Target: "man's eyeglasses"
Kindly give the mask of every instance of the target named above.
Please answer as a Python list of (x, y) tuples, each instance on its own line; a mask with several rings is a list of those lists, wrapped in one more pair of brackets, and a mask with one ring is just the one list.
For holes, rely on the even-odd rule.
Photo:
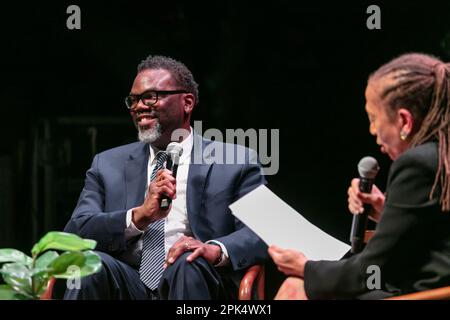
[(139, 95), (130, 95), (125, 98), (125, 103), (128, 109), (131, 110), (135, 109), (140, 99), (141, 101), (142, 99), (143, 104), (150, 107), (156, 104), (160, 95), (168, 95), (184, 93), (189, 93), (188, 91), (184, 90), (148, 90)]

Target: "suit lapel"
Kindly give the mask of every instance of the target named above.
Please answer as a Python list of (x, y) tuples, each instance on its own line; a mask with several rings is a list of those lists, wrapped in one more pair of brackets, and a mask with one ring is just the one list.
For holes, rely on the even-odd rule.
[(148, 144), (141, 144), (135, 151), (131, 153), (125, 165), (125, 171), (126, 193), (127, 197), (126, 202), (126, 208), (132, 208), (142, 204), (144, 200), (145, 189), (147, 184), (148, 167), (149, 153), (149, 148)]
[(194, 133), (193, 138), (193, 146), (191, 154), (191, 163), (189, 169), (186, 194), (187, 210), (188, 218), (193, 234), (195, 238), (202, 239), (202, 235), (208, 234), (209, 227), (207, 223), (203, 223), (200, 218), (200, 210), (201, 212), (204, 198), (204, 194), (208, 176), (213, 164), (207, 163), (204, 160), (208, 158), (209, 155), (204, 155), (203, 151), (210, 142), (202, 139), (202, 137)]

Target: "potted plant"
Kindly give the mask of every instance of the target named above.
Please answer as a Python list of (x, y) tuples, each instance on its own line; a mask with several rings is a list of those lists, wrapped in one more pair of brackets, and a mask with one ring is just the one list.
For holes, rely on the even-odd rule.
[(96, 241), (87, 239), (82, 239), (76, 235), (62, 232), (49, 232), (34, 245), (31, 251), (31, 257), (16, 249), (0, 249), (0, 272), (6, 284), (0, 285), (0, 300), (22, 300), (50, 298), (53, 284), (55, 279), (71, 279), (76, 280), (82, 277), (98, 272), (101, 267), (101, 259), (96, 253), (92, 251), (96, 245)]

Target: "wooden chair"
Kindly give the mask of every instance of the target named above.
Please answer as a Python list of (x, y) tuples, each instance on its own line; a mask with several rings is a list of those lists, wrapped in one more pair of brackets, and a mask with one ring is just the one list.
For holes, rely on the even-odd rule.
[(385, 299), (386, 300), (450, 300), (450, 286), (439, 288), (408, 294), (393, 297)]
[(238, 298), (240, 300), (265, 300), (265, 266), (262, 264), (259, 265), (254, 265), (248, 269), (246, 273), (240, 283)]
[(53, 290), (55, 283), (56, 279), (53, 277), (51, 277), (48, 283), (46, 291), (41, 295), (40, 300), (51, 300), (53, 296)]

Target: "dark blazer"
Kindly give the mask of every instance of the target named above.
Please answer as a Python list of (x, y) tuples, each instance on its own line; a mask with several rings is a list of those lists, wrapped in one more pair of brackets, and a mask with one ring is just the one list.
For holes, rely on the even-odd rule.
[[(430, 142), (408, 150), (392, 163), (388, 179), (386, 199), (382, 217), (372, 238), (361, 253), (340, 261), (308, 261), (305, 267), (305, 289), (309, 299), (352, 298), (368, 292), (367, 279), (375, 272), (367, 268), (372, 265), (379, 266), (381, 273), (381, 289), (391, 294), (401, 294), (450, 285), (450, 213), (442, 212), (439, 202), (440, 190), (439, 188), (431, 201), (429, 195), (434, 182), (438, 164), (438, 147), (436, 142)], [(370, 283), (375, 283), (371, 277)]]
[[(261, 262), (267, 258), (267, 247), (258, 236), (231, 214), (228, 205), (265, 182), (260, 165), (256, 161), (256, 152), (241, 146), (209, 141), (195, 134), (187, 184), (187, 211), (189, 223), (194, 237), (202, 241), (215, 239), (223, 243), (227, 249), (233, 271), (237, 271), (238, 277), (232, 277), (236, 284), (247, 267)], [(91, 168), (87, 171), (85, 184), (76, 207), (70, 220), (66, 226), (65, 231), (77, 234), (82, 237), (96, 240), (98, 250), (119, 258), (129, 249), (124, 236), (127, 210), (142, 204), (147, 183), (147, 168), (149, 156), (149, 148), (147, 144), (137, 142), (105, 151), (95, 156)], [(223, 164), (227, 156), (237, 158), (245, 155), (245, 164)], [(201, 163), (192, 164), (195, 159)]]

